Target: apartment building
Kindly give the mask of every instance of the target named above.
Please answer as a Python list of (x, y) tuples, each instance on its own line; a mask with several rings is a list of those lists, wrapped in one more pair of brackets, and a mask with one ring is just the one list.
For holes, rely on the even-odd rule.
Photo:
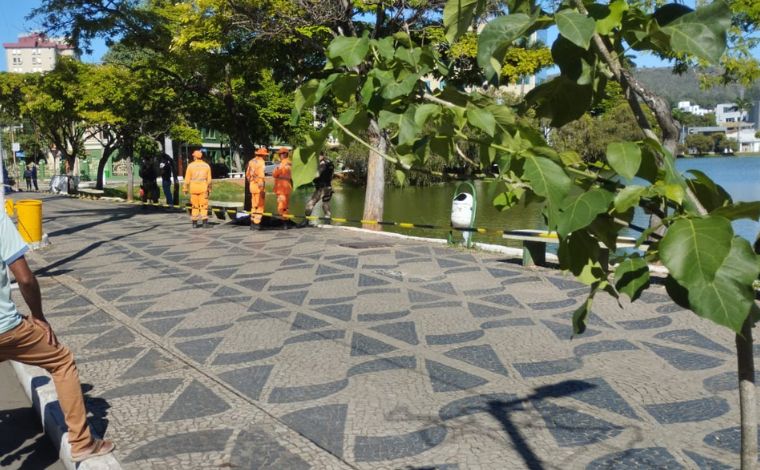
[(61, 40), (49, 38), (42, 33), (30, 33), (19, 36), (18, 41), (14, 43), (3, 43), (6, 59), (6, 71), (16, 73), (28, 73), (52, 71), (61, 56), (77, 57), (75, 49)]

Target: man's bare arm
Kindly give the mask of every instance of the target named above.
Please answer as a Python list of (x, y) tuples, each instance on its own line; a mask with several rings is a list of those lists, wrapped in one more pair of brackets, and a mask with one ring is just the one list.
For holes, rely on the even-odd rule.
[(23, 256), (9, 265), (10, 272), (14, 275), (20, 291), (30, 311), (33, 321), (47, 331), (48, 344), (57, 345), (58, 341), (51, 327), (44, 316), (42, 308), (41, 291), (37, 280), (30, 268)]

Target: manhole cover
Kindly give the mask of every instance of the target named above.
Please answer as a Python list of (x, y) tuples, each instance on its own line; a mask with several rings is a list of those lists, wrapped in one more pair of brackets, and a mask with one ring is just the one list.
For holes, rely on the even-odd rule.
[(354, 249), (365, 249), (382, 248), (386, 248), (394, 246), (386, 243), (378, 242), (354, 242), (341, 244), (338, 246)]

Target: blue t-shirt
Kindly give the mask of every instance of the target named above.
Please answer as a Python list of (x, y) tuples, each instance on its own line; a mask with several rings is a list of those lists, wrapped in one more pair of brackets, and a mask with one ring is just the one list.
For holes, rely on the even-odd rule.
[(22, 320), (22, 318), (11, 298), (11, 294), (10, 279), (8, 271), (8, 266), (20, 258), (28, 251), (28, 247), (23, 241), (13, 223), (3, 211), (0, 215), (0, 334), (4, 333), (18, 326)]

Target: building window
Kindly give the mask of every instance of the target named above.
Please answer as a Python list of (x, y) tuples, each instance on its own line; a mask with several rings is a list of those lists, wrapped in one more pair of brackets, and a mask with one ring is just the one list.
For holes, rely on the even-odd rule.
[(41, 64), (42, 62), (41, 58), (37, 57), (32, 57), (32, 64)]
[(13, 55), (20, 55), (20, 50), (16, 49), (13, 49), (12, 52)]
[(13, 64), (16, 65), (21, 65), (23, 62), (21, 57), (13, 57)]

